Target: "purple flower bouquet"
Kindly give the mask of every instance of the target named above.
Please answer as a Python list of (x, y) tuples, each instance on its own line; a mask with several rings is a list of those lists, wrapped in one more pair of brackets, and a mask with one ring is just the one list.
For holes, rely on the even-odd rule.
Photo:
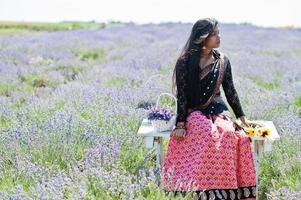
[(176, 117), (176, 113), (174, 112), (169, 108), (158, 108), (154, 106), (150, 106), (147, 113), (147, 119), (150, 120), (155, 129), (162, 131), (172, 130), (173, 127), (175, 123)]

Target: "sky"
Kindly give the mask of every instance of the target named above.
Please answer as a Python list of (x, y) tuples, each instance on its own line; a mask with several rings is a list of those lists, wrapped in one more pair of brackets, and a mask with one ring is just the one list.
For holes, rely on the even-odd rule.
[(73, 21), (89, 21), (94, 20), (98, 22), (108, 22), (112, 20), (126, 22), (134, 22), (138, 24), (150, 23), (173, 22), (189, 22), (193, 23), (199, 19), (207, 17), (213, 17), (222, 23), (250, 23), (258, 26), (267, 27), (279, 27), (288, 26), (301, 27), (301, 16), (300, 12), (301, 0), (213, 0), (202, 1), (204, 0), (0, 0), (0, 21), (23, 21), (46, 22)]

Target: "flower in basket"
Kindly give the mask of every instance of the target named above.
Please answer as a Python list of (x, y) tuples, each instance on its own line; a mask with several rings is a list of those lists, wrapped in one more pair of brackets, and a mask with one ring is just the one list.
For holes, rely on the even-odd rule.
[(247, 127), (246, 130), (247, 135), (252, 138), (255, 138), (264, 139), (270, 136), (270, 134), (271, 130), (264, 126), (260, 124), (251, 123), (251, 127)]
[(150, 120), (160, 120), (169, 121), (174, 114), (174, 112), (170, 110), (172, 109), (166, 108), (157, 108), (153, 106), (150, 106), (148, 111), (147, 114), (147, 119)]
[(168, 108), (157, 108), (152, 106), (152, 107), (149, 108), (147, 115), (147, 119), (150, 120), (155, 129), (161, 131), (171, 130), (173, 126), (173, 122), (175, 121), (175, 113)]

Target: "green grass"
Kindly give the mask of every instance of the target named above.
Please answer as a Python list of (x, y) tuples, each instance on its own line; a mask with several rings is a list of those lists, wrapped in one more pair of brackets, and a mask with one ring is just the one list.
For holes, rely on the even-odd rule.
[(85, 111), (81, 111), (83, 112), (80, 112), (80, 116), (84, 119), (87, 120), (91, 119), (92, 116), (88, 113), (90, 112)]
[(13, 91), (17, 89), (18, 88), (17, 84), (9, 82), (3, 82), (5, 83), (0, 83), (0, 95), (5, 96), (9, 96), (11, 91)]
[[(69, 169), (72, 164), (72, 159), (80, 160), (84, 157), (87, 148), (91, 147), (91, 141), (81, 139), (84, 131), (81, 127), (77, 127), (76, 131), (71, 133), (69, 129), (64, 132), (59, 131), (54, 133), (49, 134), (45, 139), (45, 143), (41, 144), (40, 148), (34, 147), (30, 147), (30, 149), (26, 150), (27, 146), (24, 146), (24, 151), (32, 153), (33, 158), (33, 162), (38, 164), (42, 166), (58, 166), (62, 169)], [(39, 127), (43, 122), (38, 120), (42, 118), (44, 122), (45, 121), (53, 116), (54, 112), (64, 106), (65, 102), (57, 102), (54, 108), (49, 108), (45, 110), (38, 110), (29, 117), (29, 121), (35, 121)]]
[(186, 195), (177, 194), (175, 197), (172, 193), (166, 194), (165, 194), (163, 190), (156, 185), (155, 181), (150, 181), (147, 186), (140, 191), (139, 192), (139, 196), (141, 196), (148, 200), (155, 200), (159, 199), (170, 200), (189, 200), (193, 199), (193, 192), (187, 192)]
[(134, 88), (138, 88), (142, 86), (143, 85), (143, 81), (141, 80), (132, 80), (134, 79), (128, 80), (128, 78), (122, 76), (118, 76), (110, 75), (108, 79), (105, 79), (103, 83), (105, 87), (111, 87), (120, 88), (125, 87)]
[(126, 144), (122, 146), (120, 155), (121, 163), (121, 164), (125, 170), (133, 174), (136, 174), (139, 167), (143, 164), (144, 158), (144, 152), (143, 148), (137, 148), (136, 146), (130, 145), (126, 145)]
[(3, 35), (7, 35), (18, 34), (22, 34), (31, 33), (32, 31), (24, 29), (16, 28), (0, 28), (0, 36)]
[(0, 122), (0, 133), (2, 129), (5, 130), (5, 129), (9, 129), (14, 128), (13, 121), (13, 119), (8, 117), (1, 117)]
[[(175, 111), (176, 103), (175, 99), (172, 97), (168, 95), (161, 95), (158, 104), (159, 102), (159, 106), (163, 106), (164, 108), (167, 107), (171, 109), (173, 109), (173, 111)], [(159, 97), (160, 96), (156, 97), (159, 98)], [(156, 100), (157, 102), (157, 99)]]
[(9, 122), (8, 121), (7, 119), (1, 118), (0, 123), (0, 127), (7, 127)]
[(272, 107), (264, 108), (266, 109), (262, 110), (260, 116), (257, 117), (263, 119), (268, 120), (272, 120), (275, 115), (280, 116), (285, 116), (286, 114), (286, 110), (288, 109), (288, 105), (279, 103), (280, 104), (277, 104)]
[(79, 49), (74, 52), (75, 55), (79, 61), (84, 63), (89, 67), (91, 67), (96, 64), (99, 64), (107, 62), (109, 59), (109, 58), (106, 51), (110, 49), (91, 49), (87, 49), (81, 48), (83, 49)]
[(107, 24), (103, 23), (98, 23), (93, 21), (89, 22), (82, 22), (76, 21), (52, 23), (44, 22), (28, 22), (8, 21), (0, 21), (0, 34), (4, 34), (21, 33), (27, 32), (50, 31), (70, 30), (83, 29), (94, 29), (105, 28)]
[(63, 109), (64, 108), (66, 103), (62, 101), (55, 103), (55, 109), (58, 110)]
[(21, 83), (7, 82), (0, 83), (0, 95), (5, 96), (10, 96), (11, 92), (18, 91), (29, 93), (35, 92), (36, 89), (40, 87), (55, 87), (59, 84), (57, 81), (46, 78), (42, 75), (37, 73), (31, 73), (23, 75), (20, 78)]
[[(78, 75), (84, 71), (84, 67), (83, 66), (75, 65), (59, 65), (55, 67), (54, 70), (58, 71), (64, 76), (65, 80), (66, 81), (70, 81), (75, 80), (77, 75)], [(50, 69), (46, 69), (46, 71), (51, 70), (53, 69), (48, 68)]]
[(111, 79), (106, 79), (104, 82), (104, 86), (107, 87), (121, 87), (127, 83), (127, 78), (126, 78), (122, 76), (117, 76), (113, 77), (109, 78)]
[(102, 59), (102, 60), (106, 57), (106, 53), (105, 50), (101, 49), (91, 49), (87, 50), (80, 50), (78, 53), (78, 57), (79, 55), (80, 60), (84, 61), (91, 60)]
[(115, 200), (119, 199), (119, 197), (111, 194), (108, 190), (102, 188), (99, 184), (100, 180), (95, 177), (91, 176), (88, 177), (87, 186), (87, 190), (88, 190), (86, 195), (84, 199), (85, 200), (103, 199), (110, 200)]
[(26, 105), (27, 101), (24, 97), (21, 97), (20, 99), (10, 105), (10, 108), (17, 110), (21, 109), (22, 108)]
[(32, 87), (33, 88), (43, 87), (50, 86), (55, 86), (56, 84), (56, 82), (52, 80), (46, 78), (42, 75), (37, 73), (30, 73), (25, 75), (24, 75), (20, 77), (22, 83), (27, 84), (27, 85)]
[(35, 92), (36, 89), (40, 87), (56, 87), (59, 83), (55, 80), (53, 80), (49, 79), (42, 75), (37, 73), (31, 73), (23, 75), (20, 78), (20, 83), (10, 82), (0, 82), (0, 95), (5, 96), (10, 96), (11, 94), (11, 92), (18, 91), (29, 93), (31, 93)]
[(124, 26), (123, 22), (119, 21), (110, 21), (107, 23), (103, 22), (89, 21), (65, 21), (53, 23), (47, 22), (32, 22), (12, 21), (0, 21), (0, 36), (2, 35), (23, 34), (29, 34), (41, 32), (49, 32), (65, 30), (89, 29), (97, 29), (110, 28)]
[(301, 107), (301, 95), (297, 96), (296, 96), (294, 100), (294, 104), (299, 107)]
[(30, 187), (36, 184), (36, 181), (31, 177), (24, 175), (24, 173), (14, 170), (13, 171), (14, 168), (12, 162), (13, 161), (7, 161), (6, 167), (4, 169), (0, 177), (0, 191), (5, 191), (9, 193), (13, 194), (16, 186), (18, 185), (22, 185), (24, 190), (25, 191), (29, 193), (30, 193)]
[[(75, 142), (75, 138), (73, 138), (77, 136), (73, 136), (73, 137), (66, 147), (61, 141), (65, 138), (63, 134), (57, 134), (57, 136), (53, 137), (51, 138), (53, 139), (48, 139), (47, 138), (48, 142), (47, 144), (42, 144), (44, 145), (40, 148), (31, 147), (30, 154), (31, 152), (32, 157), (32, 161), (40, 166), (50, 167), (54, 167), (58, 166), (60, 169), (65, 170), (69, 170), (72, 164), (73, 159), (77, 160), (81, 160), (84, 156), (86, 152), (86, 149), (90, 146), (89, 142), (81, 141)], [(77, 137), (80, 138), (80, 136)]]
[(137, 88), (141, 87), (144, 83), (143, 80), (132, 80), (134, 79), (130, 80), (129, 85), (130, 88)]
[(276, 79), (271, 82), (265, 81), (263, 80), (259, 77), (248, 74), (248, 75), (245, 76), (250, 79), (260, 87), (268, 90), (273, 90), (281, 87), (280, 86), (280, 85)]
[(161, 68), (160, 66), (159, 73), (164, 75), (166, 74), (169, 74), (171, 70), (171, 67), (169, 66), (162, 66)]
[(35, 148), (30, 151), (30, 152), (32, 156), (32, 162), (41, 166), (49, 167), (54, 166), (52, 167), (58, 166), (61, 170), (66, 170), (70, 168), (70, 159), (66, 159), (69, 157), (65, 154), (67, 153), (62, 143), (58, 142), (61, 138), (62, 137), (58, 137), (52, 139), (48, 141), (50, 143), (46, 144), (42, 144), (44, 145), (40, 148), (38, 148), (32, 147)]

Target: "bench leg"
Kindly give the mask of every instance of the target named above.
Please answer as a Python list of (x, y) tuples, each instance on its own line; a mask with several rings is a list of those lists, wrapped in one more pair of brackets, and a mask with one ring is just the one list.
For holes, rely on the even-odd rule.
[(156, 181), (158, 186), (160, 186), (161, 170), (163, 162), (163, 138), (161, 137), (156, 137), (155, 140), (157, 150), (156, 161), (156, 168), (155, 172), (157, 179)]
[(259, 163), (260, 157), (263, 152), (263, 144), (264, 146), (263, 142), (265, 141), (261, 140), (255, 140), (253, 141), (254, 143), (254, 160), (255, 164), (254, 162), (256, 169), (256, 200), (260, 199), (259, 198), (258, 196), (259, 184)]

